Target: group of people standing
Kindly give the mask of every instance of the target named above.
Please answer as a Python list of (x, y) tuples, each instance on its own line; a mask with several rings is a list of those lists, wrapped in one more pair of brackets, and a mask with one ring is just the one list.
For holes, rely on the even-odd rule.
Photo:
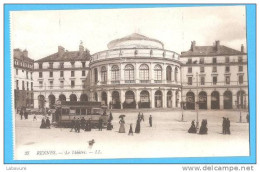
[(50, 122), (49, 117), (45, 118), (47, 117), (43, 117), (41, 123), (40, 128), (43, 129), (50, 128), (51, 123)]
[(223, 117), (222, 129), (222, 133), (225, 134), (231, 134), (230, 129), (230, 122), (229, 118), (227, 118)]
[(91, 125), (91, 118), (90, 118), (87, 120), (86, 121), (84, 117), (83, 116), (80, 120), (80, 118), (76, 119), (75, 116), (71, 122), (71, 131), (70, 129), (71, 133), (74, 129), (74, 131), (79, 133), (80, 131), (80, 129), (87, 131), (91, 131), (92, 126)]
[(25, 110), (27, 109), (21, 109), (19, 114), (21, 118), (22, 121), (23, 117), (25, 118), (23, 119), (28, 119), (28, 117), (29, 113)]

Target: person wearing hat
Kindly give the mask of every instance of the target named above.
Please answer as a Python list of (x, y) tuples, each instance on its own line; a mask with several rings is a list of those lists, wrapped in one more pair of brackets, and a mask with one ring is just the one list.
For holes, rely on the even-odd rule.
[(125, 125), (124, 127), (125, 124), (124, 117), (121, 117), (119, 123), (120, 124), (119, 133), (125, 133)]

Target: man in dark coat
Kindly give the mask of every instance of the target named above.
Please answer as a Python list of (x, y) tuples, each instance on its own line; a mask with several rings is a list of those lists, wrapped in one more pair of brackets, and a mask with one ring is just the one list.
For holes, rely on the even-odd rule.
[(227, 124), (226, 119), (227, 118), (223, 117), (222, 129), (222, 133), (225, 134), (227, 133), (227, 129), (226, 124)]
[(91, 118), (89, 118), (86, 123), (85, 131), (91, 131)]
[(112, 130), (113, 128), (113, 124), (112, 126), (111, 121), (109, 121), (107, 125), (107, 130)]
[(24, 111), (24, 118), (27, 119), (28, 119), (28, 112), (26, 111)]
[(23, 110), (21, 108), (20, 112), (21, 120), (23, 119)]
[(141, 119), (139, 118), (138, 117), (136, 124), (135, 133), (140, 133), (141, 128), (140, 123)]
[(80, 130), (80, 119), (78, 118), (75, 123), (76, 127), (76, 132), (78, 132), (79, 134)]
[(103, 121), (101, 117), (100, 116), (98, 123), (98, 127), (99, 131), (102, 131), (102, 129), (103, 125), (102, 127)]
[(80, 121), (81, 129), (84, 129), (85, 127), (86, 121), (84, 117), (82, 117), (82, 119)]
[(230, 129), (230, 121), (228, 117), (226, 120), (226, 131), (227, 129), (226, 133), (228, 134), (231, 134)]
[(74, 131), (73, 130), (73, 128), (76, 132), (76, 125), (75, 127), (76, 119), (75, 117), (74, 117), (71, 122), (71, 128), (70, 132)]
[(149, 120), (149, 124), (151, 128), (152, 126), (152, 115), (150, 115)]
[(45, 119), (43, 116), (40, 127), (42, 130), (42, 128), (46, 128), (46, 124)]
[(50, 122), (49, 117), (47, 117), (46, 122), (46, 128), (50, 128)]

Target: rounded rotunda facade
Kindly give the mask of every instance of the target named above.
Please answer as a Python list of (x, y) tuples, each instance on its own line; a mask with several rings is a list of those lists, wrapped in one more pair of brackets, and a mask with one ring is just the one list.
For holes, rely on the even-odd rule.
[(100, 101), (110, 109), (126, 109), (131, 108), (135, 109), (144, 108), (175, 108), (180, 107), (181, 97), (181, 72), (180, 67), (179, 54), (173, 51), (165, 50), (163, 43), (155, 39), (152, 39), (136, 33), (135, 33), (125, 37), (111, 41), (108, 45), (108, 50), (98, 52), (92, 55), (90, 63), (90, 73), (89, 71), (90, 81), (88, 90), (93, 101)]

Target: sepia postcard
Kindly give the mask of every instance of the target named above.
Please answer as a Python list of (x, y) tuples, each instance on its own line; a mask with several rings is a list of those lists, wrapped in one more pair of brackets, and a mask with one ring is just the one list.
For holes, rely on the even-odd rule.
[(93, 9), (17, 10), (9, 11), (10, 39), (10, 81), (11, 91), (10, 114), (4, 114), (10, 118), (12, 152), (4, 152), (15, 160), (79, 160), (167, 158), (251, 157), (254, 138), (253, 132), (256, 114), (251, 112), (250, 107), (255, 108), (251, 101), (256, 100), (250, 95), (255, 93), (255, 89), (249, 90), (249, 80), (254, 80), (255, 72), (248, 62), (256, 57), (247, 53), (255, 50), (250, 47), (248, 35), (247, 5), (237, 6), (204, 6), (136, 8)]

